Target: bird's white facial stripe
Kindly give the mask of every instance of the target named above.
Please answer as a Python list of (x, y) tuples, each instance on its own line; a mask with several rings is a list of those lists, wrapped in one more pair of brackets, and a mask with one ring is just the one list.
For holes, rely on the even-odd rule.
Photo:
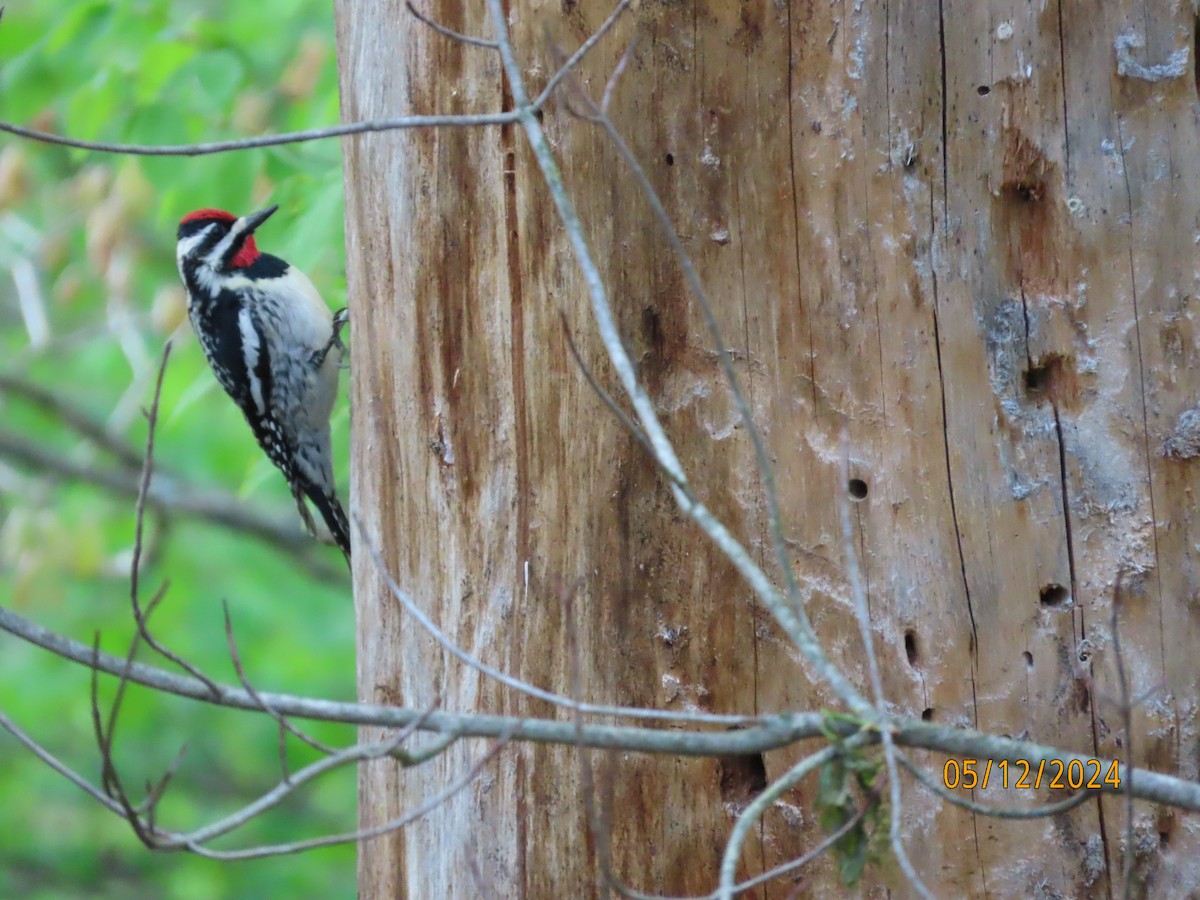
[(246, 232), (248, 226), (247, 217), (241, 217), (234, 222), (225, 236), (214, 247), (206, 257), (207, 264), (215, 268), (219, 267), (235, 242)]
[(261, 347), (258, 333), (247, 307), (241, 307), (238, 316), (238, 325), (242, 338), (244, 359), (251, 396), (259, 415), (265, 415), (266, 411), (262, 383), (256, 371), (259, 361)]
[(180, 239), (177, 245), (177, 259), (180, 263), (185, 258), (191, 255), (196, 248), (207, 238), (215, 227), (215, 224), (210, 224), (196, 233)]

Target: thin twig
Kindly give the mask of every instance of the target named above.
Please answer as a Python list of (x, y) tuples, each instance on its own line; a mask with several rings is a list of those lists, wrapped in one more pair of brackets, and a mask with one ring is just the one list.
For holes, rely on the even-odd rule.
[[(282, 844), (231, 851), (214, 851), (196, 844), (189, 844), (187, 848), (196, 854), (209, 858), (223, 860), (242, 860), (294, 854), (318, 848), (350, 843), (359, 843), (395, 832), (440, 806), (477, 779), (480, 772), (507, 744), (512, 735), (508, 733), (500, 736), (483, 756), (462, 775), (442, 790), (430, 796), (417, 807), (398, 817), (380, 825), (347, 833)], [(382, 745), (379, 749), (379, 755), (384, 755)]]
[(618, 82), (631, 59), (639, 38), (639, 33), (635, 31), (620, 59), (610, 75), (605, 87), (600, 105), (600, 113), (606, 116)]
[(143, 458), (108, 429), (104, 424), (64, 398), (37, 384), (12, 375), (0, 374), (0, 391), (25, 399), (59, 422), (69, 427), (96, 446), (112, 455), (127, 468), (140, 472)]
[(743, 846), (752, 828), (765, 811), (773, 805), (776, 800), (815, 770), (831, 761), (848, 747), (853, 748), (865, 744), (865, 736), (860, 733), (848, 739), (842, 747), (828, 746), (805, 757), (769, 785), (750, 802), (738, 817), (727, 841), (720, 867), (720, 882), (717, 892), (718, 900), (730, 900), (734, 895), (737, 866), (741, 856)]
[[(244, 859), (295, 853), (321, 846), (369, 839), (399, 828), (428, 811), (474, 778), (483, 764), (508, 741), (503, 734), (490, 752), (458, 782), (399, 819), (378, 828), (285, 844), (231, 851), (212, 851), (202, 845), (238, 829), (272, 809), (304, 785), (337, 768), (386, 756), (394, 756), (399, 743), (408, 738), (421, 724), (420, 719), (388, 740), (356, 745), (312, 764), (277, 785), (258, 799), (216, 822), (187, 833), (165, 831), (154, 824), (155, 809), (174, 770), (174, 764), (157, 784), (150, 787), (144, 818), (132, 804), (116, 771), (111, 754), (111, 726), (106, 734), (100, 724), (98, 700), (93, 699), (93, 718), (102, 747), (103, 776), (107, 796), (61, 764), (27, 737), (22, 742), (110, 810), (126, 819), (142, 842), (153, 850), (185, 849), (203, 856), (220, 859)], [(23, 738), (6, 718), (0, 716), (0, 725)]]
[(843, 427), (841, 434), (840, 478), (838, 500), (849, 579), (852, 591), (855, 613), (868, 665), (868, 673), (877, 716), (881, 720), (880, 733), (888, 774), (890, 797), (889, 824), (889, 843), (901, 869), (916, 892), (926, 900), (933, 900), (932, 894), (919, 876), (905, 849), (901, 832), (902, 816), (902, 794), (896, 750), (892, 737), (890, 724), (886, 720), (889, 715), (870, 617), (870, 612), (858, 554), (855, 545), (846, 486), (849, 480), (849, 432)]
[(419, 11), (411, 0), (406, 0), (407, 11), (432, 30), (454, 41), (491, 50), (498, 50), (498, 45), (496, 41), (478, 38), (463, 34), (453, 30), (435, 21)]
[[(789, 564), (781, 530), (771, 472), (760, 438), (755, 442), (774, 524), (772, 532), (792, 601), (787, 603), (748, 551), (714, 515), (686, 488), (688, 482), (670, 439), (666, 435), (653, 404), (640, 382), (619, 334), (602, 277), (593, 258), (577, 212), (567, 192), (557, 162), (528, 99), (521, 70), (513, 54), (501, 0), (487, 0), (517, 113), (570, 241), (586, 285), (600, 337), (653, 450), (656, 464), (668, 475), (675, 500), (684, 514), (691, 518), (730, 561), (814, 669), (852, 710), (865, 718), (874, 716), (874, 710), (828, 657), (809, 623)], [(758, 435), (742, 398), (748, 430)], [(728, 373), (733, 374), (727, 354), (722, 353)], [(689, 263), (684, 269), (695, 274)], [(662, 209), (660, 201), (651, 204)]]
[(740, 893), (793, 872), (807, 865), (821, 856), (859, 825), (871, 807), (870, 802), (864, 802), (855, 814), (805, 854), (790, 861), (779, 865), (764, 873), (734, 886), (734, 893)]
[(300, 143), (359, 134), (418, 128), (498, 126), (517, 122), (516, 112), (457, 115), (417, 115), (344, 124), (284, 133), (201, 143), (172, 145), (149, 145), (81, 140), (1, 121), (0, 131), (44, 143), (97, 152), (139, 156), (163, 156), (190, 157)]
[[(189, 486), (173, 478), (157, 475), (146, 498), (146, 505), (164, 515), (182, 515), (197, 518), (256, 538), (290, 555), (315, 577), (325, 582), (345, 584), (345, 571), (325, 565), (311, 553), (312, 539), (302, 529), (283, 520), (257, 514), (225, 492), (210, 486)], [(0, 456), (38, 473), (63, 481), (75, 481), (98, 486), (120, 497), (136, 499), (140, 488), (141, 456), (138, 462), (138, 472), (78, 462), (6, 429), (0, 429)]]
[[(276, 134), (218, 141), (170, 145), (152, 145), (83, 140), (6, 122), (0, 122), (0, 131), (43, 143), (96, 152), (138, 156), (189, 157), (301, 143), (360, 134), (419, 128), (504, 126), (518, 123), (520, 114), (516, 111), (493, 113), (450, 115), (413, 115), (343, 124)], [(592, 35), (552, 77), (535, 103), (528, 107), (531, 112), (542, 107), (554, 89), (609, 28), (632, 0), (621, 0), (618, 6), (597, 32)], [(479, 40), (453, 33), (456, 38), (473, 44)], [(498, 40), (483, 45), (500, 49)]]
[[(93, 657), (91, 696), (92, 719), (102, 764), (102, 783), (105, 793), (114, 800), (119, 812), (146, 846), (155, 849), (186, 849), (209, 856), (213, 851), (202, 851), (201, 845), (241, 827), (277, 805), (303, 785), (338, 767), (395, 753), (398, 746), (418, 729), (432, 712), (431, 708), (388, 740), (354, 746), (332, 754), (282, 781), (260, 798), (219, 821), (186, 834), (165, 832), (155, 824), (156, 809), (182, 756), (182, 751), (157, 783), (148, 785), (146, 800), (135, 808), (116, 769), (112, 750), (114, 734), (135, 654), (142, 636), (140, 632), (133, 635), (105, 726), (100, 711), (97, 677), (99, 670), (98, 634), (92, 651)], [(319, 847), (321, 839), (312, 842), (232, 852), (230, 858), (246, 858), (239, 854), (253, 856), (272, 855), (304, 849), (311, 844)]]
[[(279, 713), (259, 695), (246, 675), (241, 661), (234, 634), (228, 602), (222, 601), (225, 630), (230, 657), (236, 673), (244, 689), (256, 700), (260, 703), (260, 708), (275, 720), (281, 731), (290, 733), (319, 752), (328, 755), (335, 753), (335, 749), (317, 740), (290, 722), (288, 718)], [(286, 757), (282, 737), (280, 750), (281, 764), (286, 772)]]
[(459, 646), (435, 624), (406, 591), (401, 588), (387, 568), (379, 549), (374, 543), (360, 520), (356, 516), (355, 524), (373, 562), (377, 574), (383, 579), (394, 599), (445, 649), (465, 664), (479, 672), (516, 691), (567, 709), (578, 708), (589, 714), (608, 716), (744, 726), (758, 721), (752, 717), (657, 710), (638, 707), (618, 707), (576, 703), (571, 698), (539, 688), (485, 663)]
[(897, 756), (901, 765), (909, 771), (919, 783), (948, 802), (980, 815), (1005, 819), (1032, 819), (1052, 816), (1071, 810), (1097, 795), (1096, 790), (1082, 790), (1061, 801), (1043, 806), (1022, 809), (984, 804), (959, 795), (921, 769), (901, 752)]
[[(530, 105), (517, 100), (517, 94), (513, 95), (518, 107), (525, 105), (534, 110), (542, 108), (553, 92), (562, 81), (615, 24), (625, 10), (629, 7), (631, 0), (619, 0), (618, 4), (597, 30), (590, 35), (587, 39), (552, 76), (534, 102)], [(497, 50), (512, 57), (512, 47), (508, 40), (507, 27), (502, 32), (498, 30)], [(493, 11), (493, 24), (496, 15)]]
[(134, 543), (130, 569), (130, 599), (134, 620), (142, 637), (151, 648), (207, 685), (215, 696), (217, 692), (216, 683), (194, 665), (161, 644), (148, 630), (148, 620), (152, 610), (166, 593), (167, 583), (163, 582), (150, 606), (143, 610), (140, 603), (139, 594), (140, 565), (143, 548), (143, 538), (146, 502), (153, 473), (154, 461), (154, 444), (162, 386), (173, 343), (168, 340), (164, 346), (153, 394), (152, 404), (147, 413), (148, 428), (144, 461), (136, 504)]
[(101, 790), (57, 758), (24, 731), (4, 713), (0, 711), (0, 727), (9, 733), (22, 745), (46, 765), (110, 811), (119, 815), (123, 813), (120, 805)]
[[(412, 729), (407, 729), (386, 740), (355, 745), (336, 752), (301, 769), (288, 780), (280, 782), (257, 799), (224, 818), (186, 834), (177, 835), (159, 845), (159, 849), (196, 848), (235, 831), (277, 806), (303, 786), (334, 770), (365, 761), (390, 756), (401, 741), (412, 733)], [(222, 858), (253, 858), (255, 851), (233, 851), (236, 855)], [(343, 834), (331, 842), (340, 844), (346, 838)]]
[(751, 441), (768, 508), (768, 524), (777, 565), (783, 577), (789, 602), (785, 605), (774, 590), (756, 592), (788, 636), (849, 708), (864, 718), (874, 713), (871, 707), (826, 655), (812, 628), (788, 553), (774, 477), (764, 440), (754, 420), (725, 344), (709, 298), (671, 220), (643, 168), (611, 121), (605, 115), (596, 119), (606, 132), (631, 170), (667, 238), (700, 309), (739, 416)]
[[(1128, 778), (1133, 773), (1133, 734), (1131, 689), (1125, 666), (1120, 636), (1119, 611), (1124, 572), (1123, 567), (1118, 569), (1111, 602), (1111, 629), (1115, 662), (1121, 699), (1121, 713), (1124, 736), (1123, 757)], [(1125, 830), (1126, 844), (1123, 856), (1123, 897), (1132, 898), (1134, 870), (1134, 808), (1133, 793), (1127, 796)]]
[(574, 341), (564, 311), (560, 310), (560, 318), (562, 329), (570, 354), (589, 386), (614, 415), (625, 429), (653, 459), (653, 449), (645, 435), (636, 423), (600, 384), (584, 361)]
[[(763, 716), (757, 724), (742, 729), (714, 732), (691, 728), (664, 728), (585, 724), (583, 738), (589, 747), (690, 757), (744, 755), (768, 752), (804, 740), (825, 737), (830, 727), (845, 737), (857, 731), (850, 723), (829, 723), (825, 715), (803, 712)], [(219, 684), (217, 697), (202, 682), (136, 661), (127, 666), (124, 660), (48, 630), (1, 606), (0, 629), (68, 660), (153, 689), (217, 706), (261, 712), (261, 705), (239, 686)], [(907, 717), (892, 718), (896, 745), (937, 751), (948, 755), (1034, 763), (1050, 759), (1087, 763), (1095, 758), (1061, 748)], [(420, 729), (448, 737), (497, 737), (515, 726), (514, 740), (571, 746), (577, 738), (572, 722), (536, 718), (440, 712), (427, 716)], [(343, 702), (260, 691), (259, 695), (283, 715), (314, 720), (401, 728), (424, 715), (419, 709)], [(1132, 782), (1137, 799), (1200, 812), (1200, 783), (1144, 769), (1130, 770), (1119, 786), (1105, 785), (1104, 793), (1124, 794)], [(1111, 766), (1114, 760), (1100, 759), (1102, 767)]]
[[(91, 681), (91, 711), (94, 734), (101, 756), (101, 784), (106, 794), (113, 798), (120, 807), (122, 817), (127, 821), (140, 841), (149, 848), (155, 847), (156, 835), (144, 826), (141, 815), (126, 792), (116, 767), (112, 751), (116, 725), (128, 683), (128, 674), (141, 637), (140, 633), (135, 633), (133, 637), (109, 712), (107, 726), (103, 720), (100, 709), (97, 668), (93, 667)], [(155, 803), (147, 796), (146, 813), (153, 822)], [(93, 659), (99, 658), (99, 633), (94, 636)]]

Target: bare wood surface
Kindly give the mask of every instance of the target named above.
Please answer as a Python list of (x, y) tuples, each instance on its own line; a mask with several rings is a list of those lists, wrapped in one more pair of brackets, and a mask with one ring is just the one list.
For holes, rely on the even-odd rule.
[[(1200, 209), (1194, 60), (1171, 66), (1194, 41), (1191, 13), (1165, 4), (941, 3), (642, 4), (586, 61), (583, 81), (597, 97), (636, 26), (642, 41), (613, 98), (612, 116), (648, 170), (704, 279), (773, 456), (796, 570), (826, 586), (808, 610), (832, 656), (866, 688), (837, 515), (839, 432), (848, 427), (854, 477), (868, 493), (853, 509), (886, 688), (894, 709), (1097, 754), (1123, 754), (1111, 628), (1114, 585), (1124, 571), (1119, 634), (1135, 697), (1133, 755), (1154, 768), (1195, 777), (1196, 542), (1190, 537), (1195, 471), (1178, 418), (1195, 404), (1195, 236)], [(461, 645), (494, 665), (559, 692), (570, 689), (568, 635), (580, 642), (584, 700), (736, 713), (818, 709), (831, 703), (731, 570), (678, 514), (661, 477), (587, 387), (565, 348), (559, 310), (596, 375), (611, 382), (586, 311), (580, 277), (518, 128), (362, 135), (346, 141), (348, 268), (355, 342), (353, 506), (400, 581)], [(601, 134), (556, 105), (544, 117), (613, 294), (626, 341), (705, 502), (769, 563), (761, 484), (694, 304), (628, 173)], [(499, 896), (587, 896), (599, 890), (597, 859), (584, 819), (574, 751), (524, 746), (501, 753), (482, 782), (412, 828), (362, 849), (362, 896), (481, 896), (477, 877)], [(1092, 801), (1052, 819), (1001, 823), (944, 804), (907, 782), (907, 843), (922, 875), (940, 895), (1102, 896), (1120, 884), (1124, 801)], [(797, 761), (800, 749), (721, 761), (595, 755), (601, 794), (610, 793), (615, 870), (642, 891), (709, 892), (733, 816), (764, 784)], [(509, 105), (494, 54), (448, 41), (388, 2), (338, 3), (343, 119), (498, 110)], [(360, 699), (511, 713), (549, 711), (465, 671), (405, 618), (359, 553)], [(535, 88), (555, 66), (551, 43), (573, 49), (609, 11), (591, 4), (523, 3), (509, 18), (522, 62)], [(372, 762), (359, 782), (362, 826), (394, 817), (470, 765), (479, 748), (465, 745), (410, 773)], [(1174, 817), (1138, 806), (1139, 875), (1163, 897), (1196, 882), (1197, 838)], [(750, 876), (818, 844), (812, 783), (803, 783), (769, 813), (739, 875)], [(490, 37), (483, 7), (442, 2), (421, 8), (455, 31)], [(838, 891), (836, 865), (824, 858), (805, 871), (813, 896)], [(1022, 804), (1034, 793), (991, 788), (974, 799)], [(868, 873), (870, 893), (898, 883), (887, 866)]]

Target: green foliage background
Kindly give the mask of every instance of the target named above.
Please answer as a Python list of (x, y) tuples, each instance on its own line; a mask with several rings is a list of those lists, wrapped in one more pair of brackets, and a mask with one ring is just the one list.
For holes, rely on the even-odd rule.
[[(176, 344), (164, 386), (157, 458), (159, 466), (293, 523), (297, 520), (283, 481), (259, 453), (241, 416), (216, 385), (187, 326), (174, 260), (174, 229), (181, 214), (202, 206), (246, 212), (275, 201), (282, 209), (260, 233), (260, 245), (304, 267), (334, 309), (345, 304), (340, 146), (331, 142), (197, 158), (126, 158), (73, 151), (0, 137), (0, 372), (24, 376), (69, 398), (139, 449), (146, 436), (144, 416), (162, 344), (173, 335)], [(338, 121), (332, 9), (324, 0), (69, 2), (65, 0), (9, 1), (0, 25), (0, 118), (83, 138), (148, 143), (182, 143), (318, 126)], [(354, 631), (348, 577), (317, 582), (298, 562), (259, 542), (182, 516), (150, 517), (149, 590), (168, 577), (171, 589), (154, 622), (159, 637), (219, 680), (235, 681), (223, 634), (221, 600), (230, 604), (243, 663), (259, 688), (338, 698), (354, 697)], [(0, 898), (354, 896), (354, 851), (349, 846), (263, 861), (227, 863), (144, 850), (129, 828), (0, 733)], [(59, 482), (0, 457), (0, 603), (85, 643), (99, 630), (104, 650), (123, 654), (131, 633), (127, 572), (134, 522), (132, 504), (90, 485)], [(158, 777), (183, 744), (188, 750), (160, 814), (164, 827), (189, 828), (222, 816), (272, 786), (279, 777), (276, 729), (265, 717), (220, 710), (135, 689), (129, 696), (116, 736), (116, 759), (131, 788)], [(85, 670), (0, 634), (0, 708), (83, 775), (98, 776)], [(355, 780), (349, 771), (328, 778), (219, 846), (240, 846), (300, 839), (354, 828)], [(74, 460), (103, 469), (115, 464), (26, 401), (0, 393), (0, 430), (21, 435)], [(340, 483), (345, 492), (347, 412), (344, 399), (333, 417)], [(336, 571), (343, 565), (336, 551), (313, 543), (309, 553)], [(350, 728), (313, 728), (323, 741), (350, 742)], [(292, 770), (314, 757), (292, 743)], [(20, 272), (34, 272), (37, 291), (17, 287)]]

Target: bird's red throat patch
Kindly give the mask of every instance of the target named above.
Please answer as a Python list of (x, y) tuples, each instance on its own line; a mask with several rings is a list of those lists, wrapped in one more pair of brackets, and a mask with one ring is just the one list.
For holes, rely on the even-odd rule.
[(240, 268), (249, 266), (257, 260), (261, 255), (256, 246), (254, 237), (252, 235), (247, 237), (242, 247), (230, 262), (231, 268)]

